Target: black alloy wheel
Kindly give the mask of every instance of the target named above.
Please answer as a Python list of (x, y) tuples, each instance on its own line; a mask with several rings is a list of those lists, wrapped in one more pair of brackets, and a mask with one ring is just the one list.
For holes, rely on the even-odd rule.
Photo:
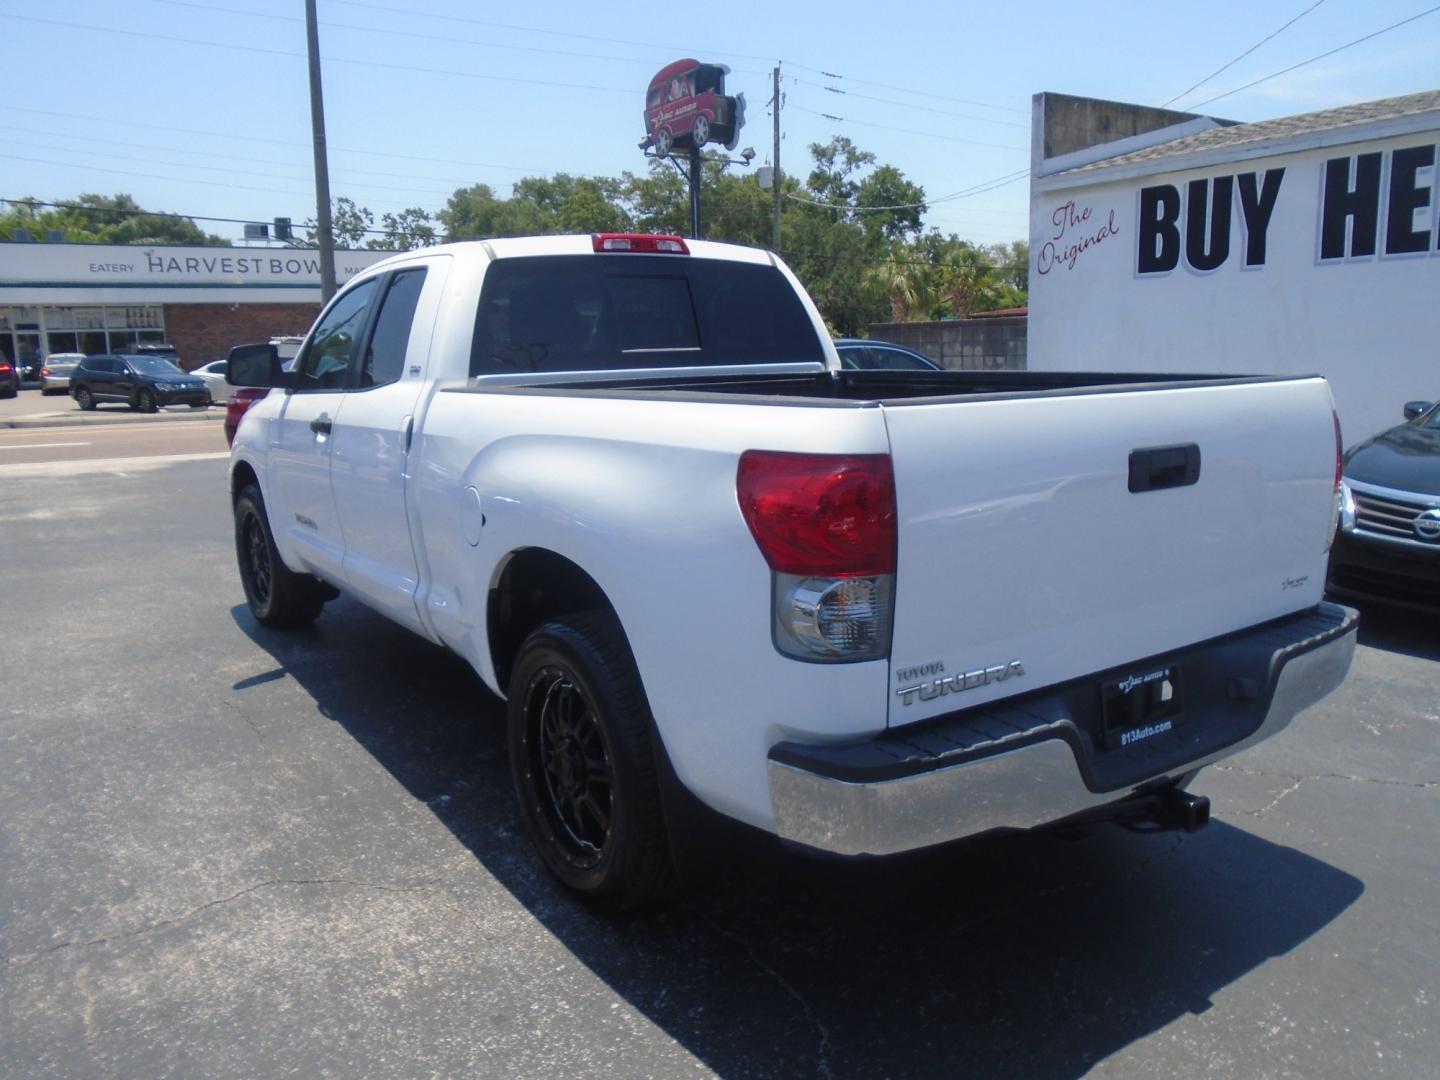
[(243, 575), (248, 585), (247, 594), (252, 594), (257, 604), (263, 607), (270, 602), (273, 583), (273, 564), (264, 525), (258, 514), (246, 514), (239, 526), (240, 534), (238, 538)]
[(588, 612), (543, 625), (526, 639), (512, 674), (508, 712), (511, 767), (526, 833), (548, 867), (562, 883), (598, 906), (614, 911), (626, 910), (670, 894), (675, 878), (659, 792), (650, 714), (620, 623), (609, 612)]
[(141, 412), (153, 413), (158, 411), (158, 406), (153, 391), (147, 388), (142, 388), (137, 395), (137, 406)]
[(94, 410), (96, 403), (90, 390), (86, 387), (82, 386), (75, 391), (75, 399), (78, 407), (82, 410)]
[(285, 565), (276, 548), (259, 489), (249, 484), (236, 497), (234, 506), (236, 554), (242, 585), (250, 611), (261, 624), (277, 628), (287, 628), (307, 625), (315, 620), (327, 600), (335, 595), (334, 591), (312, 576), (294, 572)]

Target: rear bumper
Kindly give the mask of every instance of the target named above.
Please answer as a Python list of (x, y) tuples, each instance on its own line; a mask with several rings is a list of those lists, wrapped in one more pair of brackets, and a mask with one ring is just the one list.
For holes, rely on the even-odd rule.
[(1325, 697), (1343, 681), (1353, 658), (1359, 617), (1354, 610), (1325, 602), (1314, 610), (1172, 655), (1145, 660), (1132, 668), (1177, 665), (1187, 672), (1187, 706), (1174, 730), (1121, 749), (1102, 750), (1090, 733), (1103, 676), (894, 730), (870, 741), (837, 745), (778, 744), (769, 752), (769, 782), (778, 836), (823, 851), (847, 855), (890, 854), (934, 845), (1001, 828), (1031, 828), (1114, 802), (1242, 750), (1283, 730), (1301, 711)]

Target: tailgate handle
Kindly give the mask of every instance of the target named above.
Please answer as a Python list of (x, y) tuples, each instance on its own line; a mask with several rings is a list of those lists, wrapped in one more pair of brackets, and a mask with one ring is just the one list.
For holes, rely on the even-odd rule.
[(1199, 446), (1193, 443), (1131, 450), (1129, 457), (1129, 491), (1133, 493), (1194, 485), (1199, 479), (1201, 458)]

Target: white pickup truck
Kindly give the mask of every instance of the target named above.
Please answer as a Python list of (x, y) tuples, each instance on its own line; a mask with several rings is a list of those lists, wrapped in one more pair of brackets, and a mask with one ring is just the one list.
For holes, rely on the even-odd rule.
[(398, 255), (355, 277), (324, 310), (289, 372), (264, 344), (232, 353), (232, 382), (273, 388), (240, 422), (230, 469), (239, 567), (250, 610), (275, 628), (311, 622), (337, 589), (464, 658), (508, 707), (508, 741), (523, 823), (545, 862), (567, 886), (610, 908), (632, 906), (669, 890), (687, 808), (701, 805), (809, 849), (849, 855), (897, 853), (997, 829), (1111, 817), (1197, 829), (1209, 804), (1183, 790), (1200, 767), (1272, 735), (1342, 682), (1354, 654), (1356, 613), (1321, 601), (1338, 493), (1339, 426), (1323, 379), (842, 370), (819, 313), (784, 263), (765, 251), (661, 236), (603, 235), (466, 242)]

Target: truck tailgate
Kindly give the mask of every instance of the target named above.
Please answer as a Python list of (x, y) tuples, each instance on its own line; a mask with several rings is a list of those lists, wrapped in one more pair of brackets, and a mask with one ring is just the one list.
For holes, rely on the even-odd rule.
[(1137, 663), (1152, 656), (1311, 607), (1321, 599), (1334, 504), (1335, 435), (1329, 386), (1319, 378), (1154, 386), (885, 404), (897, 488), (898, 554), (888, 719), (893, 726)]

